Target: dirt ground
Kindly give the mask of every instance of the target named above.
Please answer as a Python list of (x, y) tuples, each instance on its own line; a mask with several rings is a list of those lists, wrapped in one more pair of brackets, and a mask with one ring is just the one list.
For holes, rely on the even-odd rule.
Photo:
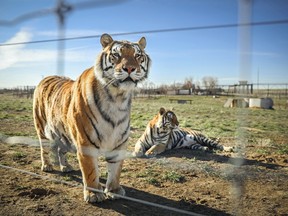
[[(125, 161), (121, 177), (121, 185), (125, 188), (127, 196), (199, 214), (212, 215), (287, 215), (288, 209), (288, 165), (287, 155), (278, 155), (252, 154), (257, 146), (248, 146), (242, 166), (238, 167), (233, 164), (237, 161), (237, 155), (233, 153), (205, 153), (186, 150), (180, 150), (167, 152), (155, 158), (149, 159), (130, 159)], [(0, 167), (0, 215), (139, 215), (181, 215), (180, 213), (123, 199), (115, 200), (107, 200), (101, 203), (93, 204), (86, 204), (83, 200), (82, 189), (59, 183), (16, 171)], [(8, 166), (36, 173), (54, 179), (62, 180), (71, 183), (82, 184), (81, 175), (75, 156), (70, 155), (69, 160), (76, 170), (70, 173), (63, 174), (57, 170), (51, 173), (45, 173), (40, 170), (41, 163), (39, 147), (20, 144), (6, 144), (2, 142), (0, 146), (0, 155), (1, 165)], [(104, 161), (100, 159), (101, 182), (105, 184), (106, 174)]]

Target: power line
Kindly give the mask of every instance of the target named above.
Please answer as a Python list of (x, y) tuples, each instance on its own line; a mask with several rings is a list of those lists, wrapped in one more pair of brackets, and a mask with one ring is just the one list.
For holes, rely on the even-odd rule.
[[(214, 29), (233, 28), (238, 27), (253, 26), (257, 26), (283, 24), (288, 24), (288, 18), (283, 20), (261, 21), (259, 22), (243, 23), (223, 24), (215, 25), (197, 26), (191, 27), (175, 28), (163, 29), (147, 30), (130, 32), (118, 33), (111, 34), (111, 36), (119, 36), (130, 35), (145, 34), (162, 33), (169, 32), (190, 31), (203, 30)], [(72, 37), (53, 39), (41, 40), (22, 42), (0, 44), (0, 46), (7, 46), (14, 45), (29, 44), (44, 43), (62, 41), (77, 40), (84, 39), (99, 38), (102, 36), (100, 35), (89, 35), (87, 36)]]

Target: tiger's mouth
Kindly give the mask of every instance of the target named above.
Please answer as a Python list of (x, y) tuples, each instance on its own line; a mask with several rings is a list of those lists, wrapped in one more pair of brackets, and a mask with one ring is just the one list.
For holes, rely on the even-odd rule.
[(133, 84), (135, 86), (137, 86), (139, 80), (135, 80), (135, 81), (130, 77), (128, 77), (123, 80), (118, 79), (114, 79), (114, 82), (113, 80), (112, 85), (115, 87), (119, 87), (123, 85), (127, 86), (127, 85), (129, 86)]
[(134, 81), (129, 75), (128, 77), (121, 81), (121, 83), (128, 82), (132, 82), (136, 84), (139, 82), (136, 80)]

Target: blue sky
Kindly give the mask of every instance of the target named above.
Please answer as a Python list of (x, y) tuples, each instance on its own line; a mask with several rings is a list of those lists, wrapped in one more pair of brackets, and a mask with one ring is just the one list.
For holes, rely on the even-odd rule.
[[(152, 64), (149, 81), (157, 85), (164, 84), (171, 84), (175, 82), (183, 82), (185, 78), (192, 78), (194, 82), (201, 81), (204, 76), (212, 76), (218, 78), (218, 84), (232, 84), (237, 83), (239, 79), (243, 79), (240, 64), (238, 28), (224, 28), (222, 29), (213, 29), (156, 33), (147, 33), (112, 37), (117, 40), (123, 40), (138, 41), (142, 36), (146, 36), (147, 44), (146, 51), (152, 59)], [(76, 9), (66, 15), (66, 37), (74, 37), (92, 35), (99, 35), (103, 33), (117, 33), (164, 29), (230, 24), (238, 22), (239, 1), (235, 0), (127, 0), (120, 4), (113, 4), (103, 7), (78, 10)], [(37, 85), (42, 78), (49, 75), (57, 74), (57, 42), (10, 46), (0, 46), (0, 88), (28, 85)], [(288, 83), (288, 23), (275, 25), (253, 26), (251, 33), (251, 47), (248, 51), (251, 56), (251, 67), (243, 78), (256, 84), (259, 71), (259, 83)], [(58, 24), (56, 16), (52, 14), (23, 21), (14, 25), (0, 26), (0, 44), (51, 39), (57, 39)], [(65, 68), (64, 75), (75, 79), (87, 68), (93, 65), (96, 57), (101, 49), (98, 37), (89, 39), (65, 41)], [(54, 7), (57, 1), (47, 0), (0, 0), (0, 20), (10, 20), (26, 13)], [(254, 0), (252, 6), (252, 22), (288, 19), (288, 0)], [(73, 4), (84, 1), (66, 0), (67, 3)]]

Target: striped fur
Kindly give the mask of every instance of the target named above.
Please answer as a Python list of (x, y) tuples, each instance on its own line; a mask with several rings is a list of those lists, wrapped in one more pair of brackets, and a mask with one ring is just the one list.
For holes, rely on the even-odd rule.
[(221, 145), (217, 142), (205, 136), (201, 133), (197, 131), (185, 128), (180, 128), (179, 123), (176, 116), (174, 112), (170, 111), (166, 111), (164, 108), (160, 108), (159, 112), (148, 124), (145, 131), (136, 143), (135, 148), (133, 155), (137, 157), (140, 157), (144, 155), (149, 156), (155, 156), (167, 150), (172, 149), (186, 148), (194, 150), (201, 150), (205, 151), (214, 149), (224, 151), (232, 151), (232, 147), (225, 147)]
[[(146, 41), (143, 36), (137, 43), (133, 43), (126, 41), (114, 41), (111, 36), (107, 34), (103, 34), (100, 40), (103, 49), (96, 61), (95, 66), (88, 69), (83, 72), (76, 81), (64, 77), (52, 76), (43, 79), (37, 87), (34, 94), (33, 110), (34, 122), (37, 133), (40, 141), (42, 166), (42, 171), (52, 171), (53, 168), (48, 156), (50, 149), (57, 160), (63, 173), (73, 170), (64, 156), (68, 151), (77, 152), (80, 168), (82, 173), (84, 188), (84, 200), (88, 202), (97, 202), (101, 201), (105, 198), (103, 193), (93, 193), (86, 188), (89, 187), (102, 190), (99, 180), (99, 174), (97, 162), (98, 156), (103, 155), (106, 159), (107, 163), (108, 175), (105, 192), (108, 197), (114, 198), (111, 193), (125, 194), (124, 190), (119, 184), (120, 173), (122, 168), (123, 160), (127, 156), (126, 151), (126, 147), (130, 131), (130, 118), (131, 102), (133, 90), (137, 84), (148, 76), (150, 61), (149, 57), (145, 52)], [(52, 148), (47, 148), (50, 144)]]

